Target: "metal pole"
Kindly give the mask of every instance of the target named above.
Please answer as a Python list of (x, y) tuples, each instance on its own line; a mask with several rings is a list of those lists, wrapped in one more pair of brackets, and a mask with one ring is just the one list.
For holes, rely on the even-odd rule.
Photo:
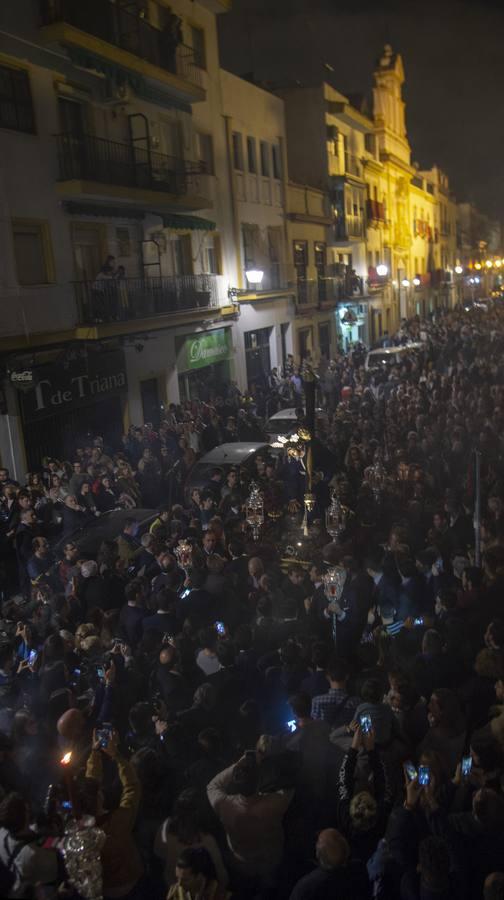
[(480, 533), (481, 517), (481, 452), (477, 449), (475, 452), (475, 500), (474, 515), (475, 551), (475, 565), (480, 568), (481, 562), (481, 537)]

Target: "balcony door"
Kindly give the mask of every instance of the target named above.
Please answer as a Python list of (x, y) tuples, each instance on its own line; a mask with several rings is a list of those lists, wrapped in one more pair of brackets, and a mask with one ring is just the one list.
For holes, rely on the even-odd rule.
[(75, 266), (76, 280), (83, 282), (93, 282), (101, 269), (106, 255), (104, 244), (103, 225), (88, 223), (73, 223), (72, 230), (72, 242)]
[(79, 178), (85, 176), (86, 162), (83, 154), (84, 146), (83, 137), (85, 133), (85, 120), (83, 103), (59, 96), (58, 101), (58, 110), (61, 138), (59, 143), (60, 161), (60, 167), (65, 176), (69, 178)]

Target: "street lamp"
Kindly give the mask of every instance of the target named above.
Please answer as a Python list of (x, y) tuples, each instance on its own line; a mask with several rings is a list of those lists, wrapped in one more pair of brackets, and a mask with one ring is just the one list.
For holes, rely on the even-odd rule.
[(259, 269), (250, 269), (245, 272), (246, 278), (249, 283), (257, 288), (262, 282), (264, 275), (264, 271)]
[(457, 265), (456, 267), (455, 265), (455, 270), (454, 270), (457, 275), (459, 275), (463, 274), (463, 267), (459, 265)]
[[(246, 279), (250, 286), (257, 291), (261, 285), (264, 275), (264, 271), (259, 269), (250, 269), (245, 272)], [(238, 298), (245, 295), (249, 292), (248, 288), (244, 289), (229, 286), (228, 291), (228, 297), (231, 303), (236, 304), (238, 303)]]
[(421, 280), (417, 277), (416, 276), (413, 280), (413, 285), (416, 287), (420, 286), (421, 282)]
[(490, 260), (486, 260), (485, 264), (488, 269), (492, 268), (493, 264), (494, 263)]
[(404, 278), (401, 283), (403, 287), (407, 288), (410, 287), (410, 283), (409, 279), (405, 278)]
[(380, 277), (386, 277), (388, 273), (388, 266), (384, 264), (379, 264), (376, 268), (377, 275)]

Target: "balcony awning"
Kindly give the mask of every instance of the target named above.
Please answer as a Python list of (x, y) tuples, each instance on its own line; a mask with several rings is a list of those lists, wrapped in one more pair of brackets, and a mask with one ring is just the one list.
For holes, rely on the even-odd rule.
[(105, 59), (99, 55), (90, 51), (73, 46), (69, 46), (67, 49), (68, 54), (73, 64), (88, 70), (93, 70), (105, 76), (113, 82), (126, 83), (136, 92), (140, 90), (143, 84), (143, 80), (141, 76), (132, 71), (109, 60)]
[(180, 230), (184, 231), (191, 230), (197, 230), (212, 231), (216, 229), (216, 223), (210, 220), (198, 216), (175, 214), (170, 213), (166, 214), (162, 214), (163, 227), (175, 230)]
[(113, 207), (104, 205), (81, 202), (68, 201), (63, 204), (66, 212), (73, 215), (78, 215), (111, 218), (124, 218), (141, 220), (145, 218), (145, 214), (144, 210), (131, 208), (126, 206), (122, 207)]

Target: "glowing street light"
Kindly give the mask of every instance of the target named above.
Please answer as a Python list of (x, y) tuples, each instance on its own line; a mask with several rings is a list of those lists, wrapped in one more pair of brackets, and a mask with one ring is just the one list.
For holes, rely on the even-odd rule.
[(384, 264), (379, 264), (376, 268), (377, 275), (380, 277), (385, 277), (388, 273), (388, 266)]
[(502, 265), (502, 260), (500, 259), (496, 259), (494, 262), (494, 264), (496, 268), (500, 268)]
[(482, 266), (480, 262), (476, 262), (474, 265), (474, 268), (477, 270), (481, 270)]
[(257, 286), (261, 284), (263, 279), (264, 274), (263, 270), (256, 269), (252, 269), (245, 272), (247, 280), (251, 285), (255, 285)]
[(485, 264), (487, 268), (492, 268), (493, 264), (494, 263), (490, 260), (486, 260)]
[(403, 287), (408, 288), (410, 285), (410, 281), (406, 278), (404, 278), (401, 283)]
[(416, 276), (413, 280), (413, 285), (417, 287), (418, 286), (421, 284), (421, 280), (417, 277)]
[(454, 270), (457, 275), (459, 275), (463, 274), (463, 267), (459, 265), (457, 265), (456, 267), (455, 265), (455, 270)]

